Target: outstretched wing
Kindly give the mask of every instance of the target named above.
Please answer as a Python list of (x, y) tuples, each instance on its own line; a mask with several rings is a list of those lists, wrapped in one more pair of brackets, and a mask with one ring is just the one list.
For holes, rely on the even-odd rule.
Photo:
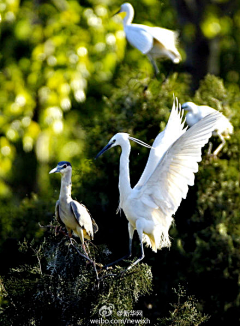
[(126, 37), (130, 44), (136, 48), (144, 54), (148, 53), (151, 49), (153, 45), (153, 37), (145, 30), (145, 26), (144, 25), (136, 24), (130, 24), (132, 25), (128, 25), (125, 27), (125, 31)]
[(200, 106), (198, 106), (199, 113), (200, 119), (201, 119), (210, 114), (216, 111), (216, 110), (208, 106), (202, 105)]
[[(220, 134), (223, 133), (224, 133), (227, 135), (232, 133), (233, 131), (233, 127), (228, 118), (223, 115), (220, 121), (218, 123), (216, 127), (216, 128)], [(198, 106), (200, 114), (201, 119), (208, 114), (218, 111), (208, 106), (202, 105), (203, 106)]]
[(91, 238), (92, 240), (93, 236), (93, 229), (92, 220), (90, 215), (85, 207), (76, 201), (74, 200), (73, 199), (70, 203), (70, 205), (72, 212), (78, 223), (86, 232)]
[(216, 124), (222, 116), (219, 112), (215, 112), (204, 118), (189, 129), (169, 148), (146, 183), (139, 191), (138, 198), (145, 204), (153, 208), (159, 209), (161, 216), (170, 216), (175, 213), (183, 198), (186, 198), (189, 186), (194, 184), (194, 175), (198, 170), (198, 166), (197, 162), (201, 162), (201, 149), (208, 141), (211, 136), (212, 132), (215, 128)]
[(183, 116), (184, 110), (179, 109), (177, 100), (174, 99), (172, 109), (166, 128), (162, 132), (158, 134), (152, 146), (147, 163), (142, 175), (134, 188), (139, 189), (145, 184), (166, 152), (170, 147), (181, 135), (185, 133), (186, 129), (184, 126), (185, 119), (184, 121)]

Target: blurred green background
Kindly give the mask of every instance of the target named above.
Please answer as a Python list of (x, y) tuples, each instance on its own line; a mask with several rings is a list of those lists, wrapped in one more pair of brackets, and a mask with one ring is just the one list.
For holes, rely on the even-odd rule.
[[(205, 147), (194, 187), (190, 188), (187, 199), (183, 201), (175, 216), (176, 223), (171, 229), (172, 249), (164, 249), (156, 254), (147, 248), (145, 262), (152, 266), (154, 281), (154, 293), (139, 303), (140, 309), (147, 306), (147, 313), (152, 318), (162, 317), (168, 311), (171, 288), (180, 283), (199, 299), (203, 311), (212, 316), (207, 324), (230, 325), (240, 325), (240, 295), (239, 291), (240, 255), (239, 143), (240, 107), (239, 77), (240, 65), (240, 2), (231, 0), (192, 1), (182, 0), (135, 0), (131, 2), (135, 9), (134, 22), (163, 27), (179, 31), (179, 48), (183, 61), (177, 66), (168, 61), (159, 61), (160, 74), (158, 79), (153, 79), (153, 70), (147, 58), (127, 43), (124, 36), (121, 17), (113, 15), (123, 2), (111, 0), (68, 1), (64, 0), (43, 1), (39, 0), (5, 0), (0, 2), (0, 198), (0, 258), (1, 262), (0, 273), (5, 276), (9, 269), (22, 263), (22, 257), (18, 250), (18, 242), (24, 239), (42, 241), (44, 232), (37, 223), (48, 224), (54, 219), (54, 207), (59, 193), (60, 175), (49, 176), (49, 171), (61, 160), (71, 161), (73, 168), (73, 196), (86, 205), (99, 226), (94, 244), (106, 243), (113, 253), (112, 258), (120, 258), (128, 249), (127, 221), (124, 216), (115, 214), (118, 203), (118, 173), (119, 149), (113, 150), (97, 160), (93, 158), (116, 132), (123, 131), (150, 144), (166, 124), (172, 104), (173, 94), (183, 103), (189, 100), (214, 107), (224, 113), (234, 125), (234, 133), (216, 160), (210, 160), (207, 156)], [(133, 143), (130, 163), (132, 187), (137, 182), (146, 162), (148, 150)], [(137, 236), (134, 251), (136, 255), (139, 249)], [(211, 138), (215, 147), (220, 142), (217, 138)]]

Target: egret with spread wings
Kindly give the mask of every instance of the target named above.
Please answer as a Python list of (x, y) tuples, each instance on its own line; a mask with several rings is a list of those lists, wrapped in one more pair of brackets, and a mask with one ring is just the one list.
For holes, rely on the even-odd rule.
[(84, 239), (92, 240), (96, 231), (97, 233), (98, 227), (96, 223), (89, 213), (85, 206), (76, 201), (71, 198), (71, 183), (72, 167), (70, 163), (66, 161), (62, 161), (57, 164), (57, 166), (48, 173), (60, 173), (62, 177), (61, 180), (61, 186), (59, 198), (56, 203), (55, 210), (55, 215), (60, 224), (65, 225), (69, 235), (71, 238), (72, 233), (80, 238), (83, 248), (87, 257), (88, 255), (85, 248)]
[(152, 27), (141, 24), (131, 24), (134, 16), (134, 9), (130, 3), (123, 3), (121, 7), (117, 14), (122, 12), (127, 13), (123, 20), (124, 31), (127, 39), (132, 46), (136, 48), (144, 54), (146, 54), (153, 66), (156, 75), (160, 72), (155, 61), (156, 58), (166, 58), (170, 59), (174, 63), (179, 63), (181, 60), (181, 56), (176, 47), (178, 35), (177, 32), (167, 29), (159, 27)]
[(130, 136), (126, 133), (118, 133), (110, 139), (109, 143), (97, 154), (97, 158), (107, 150), (118, 145), (121, 147), (122, 151), (120, 158), (119, 179), (120, 207), (124, 212), (128, 220), (129, 242), (129, 253), (122, 258), (106, 266), (107, 267), (123, 259), (130, 258), (132, 251), (132, 242), (134, 231), (136, 230), (140, 239), (141, 251), (141, 255), (129, 268), (143, 259), (144, 255), (143, 242), (150, 246), (154, 252), (164, 247), (170, 247), (170, 241), (168, 232), (173, 220), (172, 216), (177, 210), (183, 198), (186, 198), (188, 187), (194, 184), (194, 175), (198, 170), (198, 164), (201, 160), (201, 149), (208, 141), (219, 120), (223, 116), (218, 112), (212, 113), (204, 118), (192, 127), (188, 129), (184, 127), (183, 112), (174, 100), (172, 110), (165, 130), (160, 133), (155, 140), (152, 146), (146, 166), (140, 179), (133, 189), (130, 184), (129, 168), (130, 139), (144, 146), (149, 147), (148, 145)]

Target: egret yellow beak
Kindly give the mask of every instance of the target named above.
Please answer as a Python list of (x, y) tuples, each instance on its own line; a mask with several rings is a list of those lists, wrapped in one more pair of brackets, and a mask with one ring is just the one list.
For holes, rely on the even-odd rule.
[(121, 11), (121, 9), (119, 10), (114, 14), (111, 16), (114, 17), (116, 15), (121, 15), (119, 16), (123, 19), (126, 15), (126, 12)]

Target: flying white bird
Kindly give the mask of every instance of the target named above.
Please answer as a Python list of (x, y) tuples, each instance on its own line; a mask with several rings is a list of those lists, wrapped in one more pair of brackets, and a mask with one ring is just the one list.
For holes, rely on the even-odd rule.
[(141, 255), (129, 268), (136, 264), (144, 258), (143, 242), (150, 246), (154, 252), (164, 247), (170, 247), (170, 242), (168, 232), (173, 220), (172, 216), (177, 210), (183, 198), (186, 198), (189, 186), (194, 184), (194, 175), (198, 170), (198, 166), (197, 162), (201, 162), (201, 149), (208, 141), (218, 122), (222, 117), (221, 113), (217, 112), (212, 113), (206, 117), (189, 129), (184, 128), (183, 110), (178, 109), (178, 104), (174, 101), (172, 109), (166, 128), (158, 135), (153, 144), (145, 169), (138, 183), (132, 188), (130, 184), (129, 167), (129, 157), (131, 148), (129, 139), (149, 148), (150, 146), (137, 139), (131, 137), (126, 133), (118, 133), (110, 139), (109, 143), (97, 154), (96, 158), (112, 147), (119, 145), (122, 150), (120, 158), (119, 184), (120, 200), (119, 206), (124, 212), (128, 220), (129, 242), (129, 253), (122, 258), (106, 266), (110, 266), (123, 259), (130, 258), (132, 251), (132, 241), (134, 232), (136, 229), (140, 240), (141, 250)]
[(134, 16), (134, 9), (130, 3), (123, 3), (121, 7), (117, 14), (122, 12), (127, 13), (123, 20), (124, 31), (127, 39), (131, 45), (141, 51), (142, 53), (147, 55), (149, 59), (152, 64), (156, 75), (160, 72), (154, 59), (163, 57), (171, 59), (175, 63), (179, 63), (181, 60), (181, 56), (176, 47), (178, 34), (177, 32), (163, 28), (157, 27), (152, 27), (140, 24), (131, 24)]
[(48, 173), (60, 173), (62, 177), (61, 180), (61, 187), (60, 192), (59, 199), (56, 203), (55, 210), (55, 214), (56, 218), (60, 223), (65, 225), (67, 229), (68, 233), (71, 239), (72, 233), (80, 238), (82, 245), (83, 249), (88, 257), (85, 247), (84, 242), (84, 238), (92, 240), (96, 231), (97, 233), (98, 227), (96, 223), (89, 213), (85, 206), (76, 201), (71, 198), (71, 183), (72, 167), (70, 163), (66, 161), (62, 161), (57, 164), (57, 166)]
[[(208, 106), (203, 105), (199, 106), (192, 102), (187, 102), (182, 105), (182, 110), (183, 108), (186, 112), (187, 110), (186, 119), (187, 124), (191, 127), (203, 118), (209, 114), (218, 111)], [(221, 144), (217, 147), (213, 153), (214, 157), (215, 155), (216, 157), (226, 143), (225, 139), (229, 139), (231, 134), (233, 133), (233, 127), (229, 120), (223, 115), (222, 114), (222, 118), (219, 120), (213, 133), (214, 136), (218, 136), (221, 140)], [(209, 149), (209, 153), (210, 155), (212, 145), (212, 143)]]

